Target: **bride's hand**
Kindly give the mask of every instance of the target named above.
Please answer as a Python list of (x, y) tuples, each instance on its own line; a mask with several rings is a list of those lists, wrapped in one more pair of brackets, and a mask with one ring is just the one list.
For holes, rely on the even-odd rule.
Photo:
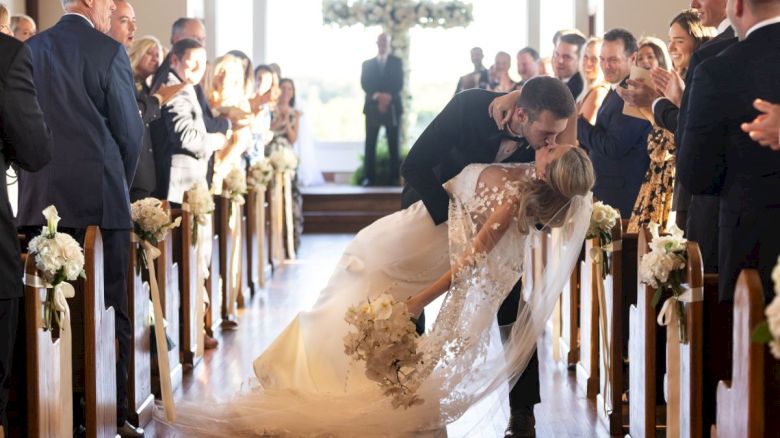
[(490, 103), (489, 110), (490, 115), (496, 123), (499, 130), (503, 130), (505, 125), (510, 119), (513, 111), (516, 107), (517, 101), (521, 92), (517, 90), (496, 98)]

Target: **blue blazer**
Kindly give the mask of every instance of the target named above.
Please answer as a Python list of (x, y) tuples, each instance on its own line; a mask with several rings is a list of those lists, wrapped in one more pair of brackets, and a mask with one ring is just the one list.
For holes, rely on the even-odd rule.
[(622, 114), (624, 102), (614, 90), (610, 90), (598, 111), (595, 127), (582, 118), (578, 118), (577, 135), (581, 146), (587, 150), (594, 166), (596, 180), (593, 192), (598, 199), (619, 210), (623, 218), (629, 218), (649, 165), (649, 158), (647, 150), (647, 140), (652, 128), (649, 122)]
[(20, 172), (18, 225), (23, 226), (42, 225), (45, 220), (40, 211), (52, 203), (56, 206), (62, 219), (60, 226), (81, 229), (94, 224), (106, 229), (131, 229), (129, 190), (136, 168), (142, 143), (143, 125), (136, 100), (131, 68), (125, 48), (118, 42), (96, 30), (82, 16), (64, 15), (57, 24), (28, 41), (32, 54), (34, 81), (45, 120), (52, 133), (53, 153), (51, 162), (37, 173)]

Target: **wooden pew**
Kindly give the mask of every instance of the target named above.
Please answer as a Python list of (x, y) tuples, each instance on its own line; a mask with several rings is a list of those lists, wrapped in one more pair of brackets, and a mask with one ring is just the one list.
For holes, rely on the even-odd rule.
[(209, 299), (209, 308), (206, 314), (206, 320), (205, 324), (209, 332), (211, 332), (222, 324), (222, 302), (221, 257), (220, 253), (221, 241), (215, 212), (211, 227), (211, 236), (208, 242), (203, 243), (212, 245), (210, 268), (209, 270), (210, 274), (208, 279), (206, 279), (206, 288)]
[[(599, 393), (597, 397), (597, 405), (599, 416), (606, 424), (611, 434), (618, 435), (623, 433), (622, 399), (623, 387), (623, 327), (624, 323), (623, 302), (625, 293), (623, 286), (624, 264), (629, 261), (625, 260), (623, 248), (624, 240), (622, 221), (618, 220), (612, 231), (613, 251), (607, 254), (610, 260), (609, 271), (604, 281), (604, 293), (603, 300), (597, 306), (599, 315), (598, 332), (599, 358), (598, 362), (599, 372)], [(596, 292), (596, 286), (591, 289)]]
[[(232, 318), (234, 314), (237, 303), (237, 292), (240, 285), (240, 260), (235, 260), (236, 256), (240, 256), (240, 249), (236, 252), (237, 245), (241, 245), (240, 242), (234, 241), (230, 226), (232, 201), (228, 198), (220, 195), (215, 195), (215, 221), (219, 236), (219, 271), (221, 280), (220, 287), (222, 296), (221, 300), (222, 304), (221, 315), (223, 322)], [(237, 214), (241, 215), (239, 207)], [(231, 300), (232, 296), (236, 301)], [(238, 222), (240, 227), (241, 220)], [(236, 296), (232, 295), (236, 292)]]
[(147, 269), (139, 264), (137, 245), (131, 244), (128, 271), (128, 309), (129, 317), (132, 327), (133, 338), (129, 361), (128, 374), (128, 416), (131, 422), (141, 427), (145, 426), (151, 421), (154, 403), (151, 384), (151, 357), (150, 353), (151, 339), (151, 328), (149, 324), (149, 317), (151, 309), (149, 284), (143, 281), (143, 272)]
[(763, 288), (759, 273), (754, 270), (742, 270), (736, 286), (733, 314), (733, 372), (731, 380), (719, 382), (717, 389), (717, 426), (712, 426), (712, 436), (731, 438), (758, 438), (763, 436), (774, 437), (780, 435), (780, 421), (777, 414), (780, 401), (780, 362), (769, 354), (768, 349), (764, 344), (751, 342), (751, 334), (756, 326), (765, 321)]
[[(199, 264), (198, 257), (192, 234), (194, 217), (191, 212), (180, 209), (172, 210), (172, 218), (181, 217), (180, 232), (174, 233), (173, 238), (173, 253), (174, 259), (179, 268), (179, 276), (181, 315), (179, 339), (182, 365), (189, 367), (195, 367), (202, 359), (202, 355), (198, 355), (198, 342), (200, 331), (204, 329), (204, 320), (196, 318), (198, 314), (197, 303), (203, 302), (202, 297), (199, 301), (197, 296), (203, 292), (197, 282), (197, 271)], [(184, 203), (187, 203), (188, 193), (184, 194)], [(201, 244), (207, 245), (212, 243), (208, 241)], [(200, 315), (204, 314), (201, 309)]]
[[(179, 266), (173, 259), (173, 234), (181, 232), (181, 227), (177, 227), (167, 234), (164, 240), (158, 243), (157, 247), (161, 254), (155, 261), (155, 266), (162, 307), (167, 322), (166, 333), (174, 342), (174, 348), (168, 352), (172, 387), (173, 391), (181, 385), (183, 370), (180, 359), (179, 331), (180, 327), (179, 318), (180, 302), (179, 279)], [(153, 381), (153, 390), (159, 395), (159, 375)], [(167, 351), (167, 345), (157, 347), (158, 354)], [(167, 202), (163, 206), (168, 209)]]
[(596, 289), (597, 274), (592, 262), (591, 249), (598, 246), (598, 238), (586, 241), (584, 250), (585, 256), (580, 265), (580, 342), (579, 361), (576, 367), (576, 379), (578, 388), (587, 398), (595, 399), (599, 388), (599, 339), (598, 300)]
[(247, 262), (247, 271), (246, 275), (251, 292), (253, 296), (260, 289), (265, 287), (266, 279), (270, 272), (271, 265), (270, 264), (267, 249), (269, 241), (267, 234), (268, 233), (267, 218), (266, 191), (259, 192), (255, 192), (254, 188), (250, 188), (246, 204), (247, 225), (246, 240), (248, 246), (246, 258)]
[[(46, 289), (25, 286), (24, 299), (26, 352), (25, 363), (21, 364), (26, 372), (26, 385), (23, 389), (26, 394), (27, 403), (26, 424), (26, 436), (33, 438), (61, 437), (60, 428), (64, 413), (61, 404), (61, 397), (63, 393), (70, 395), (73, 387), (68, 385), (61, 378), (60, 358), (62, 344), (56, 334), (43, 329), (42, 312), (42, 304), (46, 297)], [(36, 270), (34, 259), (23, 254), (23, 265), (27, 275), (43, 276)]]
[(249, 302), (252, 294), (249, 272), (250, 268), (248, 255), (250, 242), (248, 240), (251, 236), (248, 229), (248, 218), (247, 205), (246, 203), (240, 207), (242, 213), (241, 224), (241, 235), (238, 244), (241, 246), (240, 251), (240, 259), (239, 261), (240, 269), (237, 299), (237, 304), (238, 308), (245, 308)]
[[(631, 437), (655, 437), (656, 405), (656, 393), (655, 389), (657, 368), (656, 358), (656, 337), (657, 327), (655, 311), (652, 305), (652, 298), (655, 292), (652, 288), (637, 281), (637, 304), (630, 307), (629, 314), (630, 333), (629, 340), (629, 433)], [(637, 266), (642, 256), (649, 251), (649, 243), (652, 238), (646, 227), (642, 227), (638, 235), (638, 249)]]
[[(103, 248), (100, 230), (95, 226), (89, 226), (86, 231), (84, 243), (86, 279), (82, 279), (75, 283), (76, 296), (68, 301), (71, 309), (74, 338), (73, 352), (74, 358), (74, 389), (85, 393), (85, 403), (87, 438), (115, 437), (116, 433), (116, 361), (114, 309), (105, 307), (103, 268)], [(82, 331), (77, 336), (76, 330)]]

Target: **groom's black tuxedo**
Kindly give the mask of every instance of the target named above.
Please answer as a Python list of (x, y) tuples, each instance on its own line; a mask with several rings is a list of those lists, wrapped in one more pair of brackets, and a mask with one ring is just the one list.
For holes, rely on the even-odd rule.
[[(406, 208), (421, 199), (436, 224), (447, 222), (449, 197), (441, 185), (457, 175), (469, 164), (494, 162), (504, 135), (497, 128), (488, 111), (489, 104), (501, 94), (479, 89), (470, 89), (455, 95), (425, 130), (412, 147), (401, 168), (402, 174), (406, 181), (402, 196), (402, 207)], [(540, 403), (538, 360), (535, 352), (526, 369), (510, 392), (510, 405), (513, 409)], [(522, 285), (519, 280), (498, 311), (498, 324), (505, 325), (513, 323), (517, 315)], [(536, 155), (531, 148), (521, 144), (513, 154), (503, 162), (532, 162)], [(424, 329), (424, 314), (419, 320)]]

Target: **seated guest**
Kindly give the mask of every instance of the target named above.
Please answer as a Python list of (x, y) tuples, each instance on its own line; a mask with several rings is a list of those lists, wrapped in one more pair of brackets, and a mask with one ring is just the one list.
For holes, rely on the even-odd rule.
[[(36, 90), (33, 84), (33, 75), (30, 49), (9, 36), (1, 35), (0, 40), (0, 74), (0, 112), (2, 119), (0, 126), (0, 164), (4, 170), (10, 165), (28, 172), (35, 172), (50, 162), (52, 150), (51, 137), (38, 102)], [(3, 280), (0, 289), (0, 436), (8, 431), (6, 408), (9, 399), (10, 375), (19, 310), (23, 309), (20, 255), (20, 249), (13, 212), (10, 207), (5, 177), (0, 182), (0, 227), (2, 231), (0, 241), (0, 276)]]
[[(647, 139), (652, 127), (649, 122), (622, 114), (624, 102), (613, 89), (608, 93), (597, 116), (595, 125), (591, 125), (585, 118), (579, 117), (577, 125), (577, 136), (581, 146), (587, 150), (592, 161), (596, 174), (596, 183), (592, 192), (597, 198), (619, 210), (622, 217), (629, 218), (649, 164), (647, 152)], [(606, 80), (614, 87), (622, 86), (629, 77), (631, 66), (635, 63), (637, 44), (633, 35), (624, 29), (613, 29), (605, 34), (600, 54), (601, 67)]]
[(483, 51), (480, 47), (475, 47), (470, 50), (471, 60), (474, 67), (473, 71), (461, 77), (458, 82), (456, 93), (468, 89), (474, 88), (487, 89), (489, 85), (490, 80), (487, 69), (483, 66), (483, 60), (484, 56)]
[[(206, 71), (206, 49), (196, 41), (191, 39), (185, 39), (174, 44), (169, 55), (170, 69), (167, 79), (162, 85), (169, 86), (185, 84), (181, 91), (163, 106), (161, 119), (153, 123), (161, 128), (153, 131), (155, 148), (157, 181), (156, 192), (172, 203), (181, 204), (184, 192), (190, 189), (195, 182), (207, 183), (207, 173), (209, 160), (213, 153), (224, 146), (227, 137), (220, 133), (209, 133), (206, 128), (202, 109), (194, 86), (200, 83)], [(159, 87), (154, 86), (151, 91), (156, 92)]]
[(14, 15), (11, 19), (10, 27), (15, 38), (22, 42), (27, 41), (31, 37), (35, 35), (37, 31), (36, 23), (32, 18), (26, 15), (21, 14), (19, 15)]
[[(673, 133), (661, 127), (654, 126), (647, 140), (647, 150), (651, 162), (632, 212), (628, 227), (628, 232), (637, 233), (642, 226), (653, 222), (665, 227), (671, 215), (675, 160), (675, 147)], [(636, 65), (647, 70), (658, 68), (669, 70), (671, 66), (671, 61), (665, 45), (661, 40), (651, 37), (646, 37), (639, 41)], [(648, 113), (649, 118), (653, 116)]]
[(562, 34), (558, 39), (554, 51), (552, 59), (552, 66), (556, 77), (564, 82), (570, 90), (574, 98), (577, 99), (583, 91), (584, 82), (579, 70), (581, 53), (586, 40), (582, 34), (577, 31)]
[(491, 91), (500, 92), (507, 92), (515, 90), (520, 85), (510, 79), (509, 70), (511, 66), (511, 58), (509, 54), (503, 51), (497, 53), (495, 57), (493, 76), (490, 83), (489, 88)]
[(580, 73), (584, 80), (584, 86), (582, 91), (577, 99), (579, 106), (579, 114), (594, 125), (597, 112), (606, 96), (610, 88), (608, 83), (604, 79), (603, 73), (600, 66), (599, 56), (603, 39), (594, 37), (588, 40), (583, 47), (582, 55), (580, 58)]
[(517, 71), (521, 78), (520, 86), (529, 80), (539, 75), (540, 67), (540, 57), (538, 52), (531, 47), (526, 47), (518, 51), (516, 58), (517, 64)]

